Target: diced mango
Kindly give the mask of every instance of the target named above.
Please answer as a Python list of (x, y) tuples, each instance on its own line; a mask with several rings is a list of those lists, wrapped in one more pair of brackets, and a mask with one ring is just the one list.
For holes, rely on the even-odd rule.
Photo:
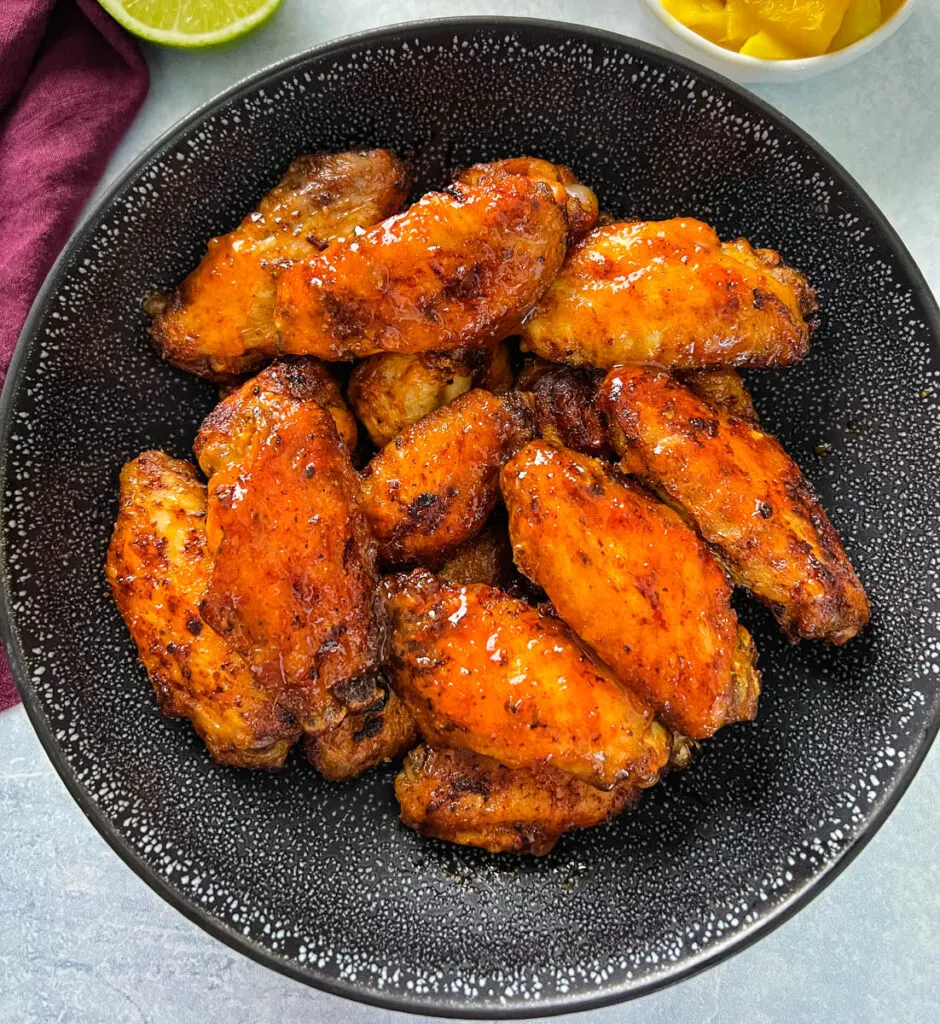
[(880, 25), (882, 17), (881, 0), (851, 0), (840, 27), (829, 46), (830, 52), (844, 48), (858, 41), (873, 32)]
[(662, 0), (663, 7), (685, 26), (715, 43), (721, 43), (726, 31), (727, 18), (724, 0)]
[(750, 37), (740, 49), (740, 54), (767, 60), (799, 59), (802, 55), (791, 47), (782, 42), (766, 31), (762, 30)]
[(749, 8), (749, 0), (726, 0), (726, 7), (727, 22), (726, 33), (720, 44), (730, 49), (739, 50), (753, 34), (759, 31), (761, 27), (756, 17)]
[(816, 56), (825, 53), (840, 26), (850, 0), (742, 0), (749, 12), (757, 18), (760, 27), (803, 56)]

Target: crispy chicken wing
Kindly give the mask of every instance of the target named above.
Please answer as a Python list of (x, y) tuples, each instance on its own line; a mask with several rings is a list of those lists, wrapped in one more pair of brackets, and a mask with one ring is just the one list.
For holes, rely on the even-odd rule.
[(552, 190), (558, 205), (565, 209), (567, 215), (569, 240), (575, 240), (594, 228), (598, 218), (598, 200), (592, 189), (582, 184), (568, 167), (532, 157), (519, 157), (488, 163), (476, 164), (462, 172), (457, 179), (459, 183), (470, 185), (481, 185), (497, 180), (503, 174), (520, 175), (547, 183)]
[(330, 360), (343, 360), (386, 351), (409, 353), (492, 346), (517, 329), (557, 272), (565, 253), (566, 217), (546, 183), (520, 176), (505, 176), (485, 186), (454, 186), (446, 192), (429, 193), (406, 211), (280, 274), (275, 316), (284, 352), (315, 354)]
[(491, 853), (548, 854), (563, 833), (603, 823), (634, 803), (639, 791), (625, 782), (604, 792), (548, 765), (531, 768), (508, 769), (496, 761), (465, 750), (433, 750), (423, 745), (411, 751), (395, 781), (395, 792), (400, 804), (402, 823), (427, 836), (460, 844), (480, 847)]
[(393, 686), (414, 716), (420, 732), (432, 746), (472, 750), (516, 769), (549, 764), (591, 785), (608, 788), (623, 780), (642, 787), (653, 784), (669, 758), (671, 738), (667, 730), (654, 719), (651, 708), (619, 684), (605, 668), (594, 663), (560, 621), (485, 585), (454, 586), (422, 570), (385, 580), (385, 591), (392, 623), (391, 664)]
[(520, 574), (513, 561), (513, 556), (504, 509), (497, 507), (481, 532), (452, 551), (435, 573), (448, 582), (457, 585), (484, 584), (531, 603), (545, 598), (527, 579)]
[(700, 539), (676, 515), (635, 484), (614, 479), (597, 460), (541, 442), (531, 442), (506, 464), (501, 476), (515, 558), (522, 571), (545, 590), (558, 615), (613, 669), (619, 679), (650, 702), (668, 725), (695, 739), (706, 738), (723, 725), (755, 717), (759, 684), (752, 643), (730, 606), (731, 588), (724, 573)]
[(602, 376), (599, 372), (552, 363), (536, 358), (525, 361), (516, 383), (516, 389), (531, 394), (533, 399), (536, 431), (539, 437), (559, 446), (599, 457), (610, 457), (613, 453), (605, 422), (597, 407), (597, 392)]
[(215, 564), (202, 606), (203, 618), (249, 660), (259, 679), (293, 712), (308, 733), (321, 732), (339, 723), (348, 710), (364, 710), (379, 696), (371, 673), (381, 664), (384, 630), (376, 593), (375, 547), (360, 506), (359, 481), (330, 413), (317, 400), (322, 391), (321, 367), (314, 360), (273, 364), (220, 404), (205, 421), (195, 443), (196, 456), (209, 479), (208, 537)]
[(291, 261), (310, 257), (335, 239), (374, 224), (401, 209), (410, 186), (407, 167), (388, 150), (365, 150), (333, 154), (319, 153), (295, 159), (281, 181), (232, 233), (210, 240), (207, 254), (171, 297), (158, 297), (147, 306), (153, 316), (151, 333), (164, 358), (190, 372), (217, 379), (248, 373), (277, 354), (277, 334), (273, 319), (276, 294), (276, 273)]
[(201, 618), (198, 606), (209, 579), (211, 563), (206, 544), (206, 488), (198, 479), (195, 467), (159, 451), (147, 451), (125, 465), (121, 474), (119, 512), (108, 551), (106, 572), (117, 606), (131, 634), (164, 714), (188, 718), (218, 763), (242, 767), (279, 768), (301, 731), (291, 714), (277, 703), (253, 676), (247, 663)]
[(622, 363), (653, 361), (675, 368), (738, 366), (760, 368), (789, 365), (807, 354), (810, 331), (805, 317), (816, 309), (815, 294), (800, 274), (783, 264), (777, 252), (754, 249), (743, 239), (723, 244), (708, 225), (691, 219), (676, 219), (660, 222), (617, 223), (595, 229), (570, 251), (566, 262), (523, 329), (523, 347), (549, 360), (606, 368)]
[(743, 420), (756, 427), (761, 426), (750, 395), (737, 371), (731, 368), (714, 368), (713, 369), (686, 371), (677, 374), (677, 378), (688, 388), (715, 409)]
[(364, 711), (347, 714), (341, 723), (325, 733), (305, 736), (304, 745), (308, 759), (325, 778), (331, 781), (343, 781), (357, 777), (369, 768), (400, 756), (415, 745), (419, 739), (413, 718), (396, 694), (383, 679), (380, 683), (380, 694), (374, 705)]
[(511, 454), (531, 436), (528, 408), (518, 394), (501, 398), (482, 390), (470, 391), (416, 423), (379, 452), (366, 467), (362, 476), (363, 507), (383, 561), (395, 565), (436, 561), (479, 531), (497, 502), (499, 492), (498, 471)]
[(363, 360), (352, 370), (348, 390), (349, 401), (376, 446), (383, 447), (411, 425), (470, 389), (475, 385), (496, 393), (502, 393), (512, 388), (512, 374), (507, 346), (501, 343), (494, 352), (484, 349), (472, 349), (464, 352), (411, 354), (379, 353)]
[(610, 372), (603, 387), (603, 401), (610, 415), (614, 442), (624, 455), (624, 468), (663, 490), (694, 522), (704, 539), (720, 552), (735, 582), (745, 587), (769, 607), (790, 639), (819, 638), (841, 645), (857, 634), (869, 620), (869, 602), (832, 526), (807, 480), (775, 439), (745, 421), (711, 407), (665, 373), (642, 367), (621, 367)]

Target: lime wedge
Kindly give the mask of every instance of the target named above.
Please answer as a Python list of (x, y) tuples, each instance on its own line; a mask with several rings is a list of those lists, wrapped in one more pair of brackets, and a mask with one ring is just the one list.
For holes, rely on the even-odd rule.
[(233, 40), (249, 32), (265, 21), (279, 5), (280, 0), (99, 0), (100, 5), (132, 34), (151, 42), (178, 47), (205, 47)]

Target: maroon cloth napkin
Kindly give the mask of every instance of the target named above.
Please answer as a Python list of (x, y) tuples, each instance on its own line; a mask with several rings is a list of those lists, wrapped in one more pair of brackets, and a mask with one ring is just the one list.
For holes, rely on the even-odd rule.
[[(109, 156), (143, 102), (149, 83), (148, 68), (134, 41), (92, 0), (0, 0), (0, 384), (4, 378), (20, 331), (36, 293), (74, 225), (75, 220), (103, 172)], [(0, 652), (0, 712), (18, 701), (5, 657)]]

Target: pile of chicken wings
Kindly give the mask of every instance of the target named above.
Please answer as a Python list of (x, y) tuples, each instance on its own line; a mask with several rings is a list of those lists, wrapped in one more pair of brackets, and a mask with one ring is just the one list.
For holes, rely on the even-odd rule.
[(866, 595), (809, 483), (778, 442), (763, 430), (736, 368), (768, 369), (790, 365), (807, 353), (817, 298), (805, 278), (772, 251), (720, 238), (700, 221), (618, 222), (598, 212), (597, 196), (566, 168), (530, 157), (477, 165), (408, 206), (410, 168), (387, 149), (302, 156), (233, 232), (211, 240), (200, 264), (175, 291), (148, 299), (152, 338), (165, 360), (220, 385), (221, 399), (194, 439), (195, 464), (148, 450), (122, 468), (119, 511), (105, 567), (115, 598), (166, 715), (187, 717), (218, 763), (278, 769), (297, 740), (322, 776), (339, 782), (404, 754), (395, 789), (404, 823), (424, 834), (497, 852), (545, 854), (564, 832), (608, 821), (724, 725), (755, 718), (760, 685), (756, 646), (731, 607), (732, 587), (742, 587), (769, 608), (788, 637), (844, 644), (869, 621)]

